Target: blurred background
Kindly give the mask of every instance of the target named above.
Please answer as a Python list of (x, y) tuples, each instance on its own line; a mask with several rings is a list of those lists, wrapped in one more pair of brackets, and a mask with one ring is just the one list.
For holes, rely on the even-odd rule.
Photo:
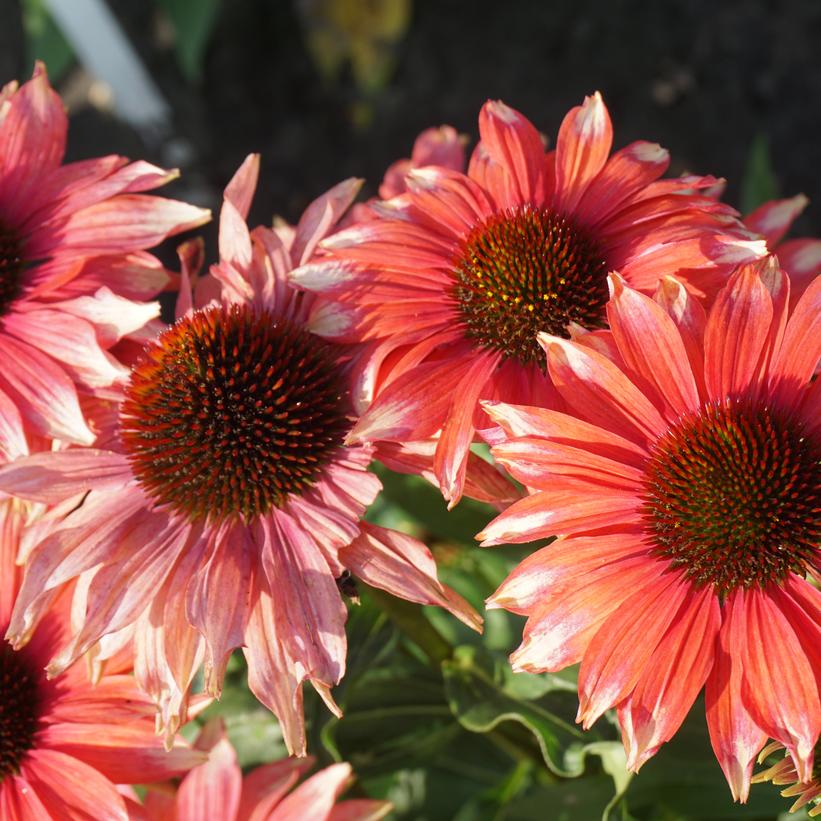
[[(821, 143), (819, 132), (821, 89), (821, 4), (814, 0), (668, 0), (544, 0), (540, 2), (475, 0), (83, 0), (0, 0), (0, 81), (29, 76), (35, 56), (44, 60), (71, 113), (70, 160), (117, 152), (183, 170), (174, 195), (217, 208), (225, 184), (248, 151), (262, 152), (262, 177), (250, 221), (267, 222), (274, 213), (294, 221), (308, 201), (345, 176), (364, 176), (372, 193), (389, 163), (409, 154), (415, 136), (425, 127), (447, 123), (475, 138), (477, 110), (486, 98), (499, 98), (522, 111), (553, 140), (564, 112), (594, 90), (601, 89), (614, 121), (616, 148), (640, 138), (659, 142), (673, 152), (672, 172), (690, 171), (727, 177), (729, 201), (743, 209), (764, 195), (806, 193), (813, 202), (797, 227), (797, 234), (821, 234)], [(150, 90), (135, 82), (134, 66), (122, 59), (121, 34)], [(759, 190), (746, 192), (740, 182), (752, 165)], [(108, 26), (98, 20), (110, 11)]]

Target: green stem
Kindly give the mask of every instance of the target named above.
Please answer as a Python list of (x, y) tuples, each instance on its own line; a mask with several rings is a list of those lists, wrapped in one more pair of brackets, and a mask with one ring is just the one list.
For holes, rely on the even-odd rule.
[(368, 592), (371, 597), (402, 632), (416, 644), (426, 655), (435, 669), (439, 669), (443, 661), (453, 657), (453, 649), (449, 643), (425, 617), (420, 606), (395, 597), (377, 588), (368, 587)]

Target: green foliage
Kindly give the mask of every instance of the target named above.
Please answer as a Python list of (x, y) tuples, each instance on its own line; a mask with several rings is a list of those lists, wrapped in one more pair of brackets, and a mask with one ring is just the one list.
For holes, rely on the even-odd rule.
[(760, 205), (779, 196), (779, 185), (772, 166), (768, 141), (765, 134), (758, 134), (753, 140), (748, 152), (745, 169), (741, 184), (740, 206), (742, 213), (746, 214), (752, 211)]
[(181, 69), (188, 80), (197, 83), (202, 77), (203, 59), (210, 35), (216, 23), (221, 0), (156, 0), (157, 5), (166, 13), (174, 29), (175, 39), (175, 53)]
[(45, 64), (52, 83), (57, 83), (70, 67), (75, 57), (71, 47), (49, 13), (43, 0), (22, 0), (22, 8), (27, 64), (32, 67), (36, 60), (41, 60)]

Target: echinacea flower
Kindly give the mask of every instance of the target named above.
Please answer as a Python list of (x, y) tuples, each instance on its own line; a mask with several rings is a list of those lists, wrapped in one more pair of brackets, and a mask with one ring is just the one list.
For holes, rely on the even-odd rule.
[(141, 193), (170, 181), (176, 173), (114, 155), (62, 165), (66, 142), (67, 118), (57, 94), (50, 88), (43, 65), (37, 64), (33, 78), (19, 87), (13, 82), (0, 89), (0, 354), (5, 364), (0, 375), (0, 459), (9, 460), (24, 452), (19, 445), (25, 432), (87, 445), (95, 439), (84, 419), (78, 401), (78, 388), (91, 392), (127, 378), (127, 371), (107, 352), (120, 338), (137, 330), (159, 314), (159, 304), (142, 302), (156, 295), (168, 283), (168, 275), (157, 260), (144, 251), (171, 235), (207, 222), (210, 212), (195, 206)]
[(522, 644), (510, 658), (515, 670), (554, 671), (579, 662), (579, 718), (586, 728), (612, 706), (617, 708), (630, 768), (636, 769), (674, 734), (705, 683), (707, 718), (713, 748), (736, 799), (747, 799), (753, 760), (769, 736), (786, 747), (801, 779), (810, 778), (821, 721), (821, 592), (806, 579), (821, 576), (821, 381), (810, 381), (821, 353), (821, 278), (816, 278), (789, 312), (790, 279), (769, 259), (740, 267), (717, 297), (708, 315), (676, 279), (664, 279), (654, 302), (613, 275), (607, 310), (616, 360), (580, 343), (542, 334), (550, 374), (570, 413), (493, 403), (485, 408), (500, 427), (489, 432), (495, 458), (533, 492), (500, 515), (480, 535), (486, 545), (560, 537), (522, 562), (488, 601), (490, 605), (528, 616)]
[(345, 607), (336, 581), (349, 571), (368, 583), (415, 602), (441, 605), (478, 630), (482, 620), (465, 601), (437, 581), (434, 559), (421, 542), (359, 520), (380, 489), (379, 479), (368, 471), (370, 449), (342, 444), (351, 419), (348, 350), (333, 346), (311, 331), (327, 319), (316, 297), (296, 292), (286, 280), (287, 270), (309, 258), (317, 242), (330, 230), (358, 190), (356, 181), (345, 181), (310, 205), (295, 229), (248, 229), (244, 221), (258, 177), (258, 156), (249, 157), (226, 189), (219, 236), (221, 260), (196, 289), (205, 303), (195, 310), (185, 268), (178, 321), (146, 348), (127, 385), (116, 432), (107, 436), (106, 449), (74, 449), (22, 458), (0, 471), (1, 489), (31, 500), (57, 504), (78, 498), (82, 503), (29, 551), (26, 576), (8, 634), (18, 646), (25, 642), (55, 590), (75, 576), (82, 579), (77, 632), (48, 668), (56, 673), (105, 637), (135, 624), (136, 676), (160, 706), (160, 724), (172, 733), (184, 717), (191, 679), (204, 660), (206, 691), (217, 695), (230, 652), (241, 645), (248, 661), (250, 690), (279, 717), (290, 752), (305, 753), (301, 683), (307, 679), (338, 714), (330, 689), (345, 674)]
[(791, 283), (791, 302), (793, 306), (805, 289), (821, 272), (821, 239), (813, 238), (796, 238), (783, 240), (793, 223), (810, 202), (802, 193), (790, 198), (768, 201), (743, 218), (744, 224), (753, 231), (763, 236), (771, 253), (777, 254), (781, 268), (789, 275)]
[(314, 763), (312, 758), (288, 758), (260, 766), (243, 776), (234, 749), (226, 735), (222, 723), (217, 719), (204, 726), (194, 744), (194, 748), (208, 754), (208, 761), (188, 772), (176, 789), (163, 785), (149, 789), (142, 803), (127, 799), (131, 821), (278, 821), (378, 821), (390, 811), (391, 803), (368, 799), (351, 799), (336, 803), (337, 799), (353, 780), (351, 766), (346, 763), (338, 763), (322, 769), (297, 786), (298, 780), (311, 769)]
[[(93, 684), (87, 679), (84, 663), (73, 664), (54, 678), (47, 678), (44, 667), (68, 634), (69, 611), (67, 598), (61, 595), (42, 615), (39, 626), (26, 646), (17, 650), (0, 638), (0, 818), (10, 821), (32, 819), (101, 818), (126, 820), (126, 806), (115, 785), (161, 780), (176, 776), (203, 762), (204, 754), (191, 748), (182, 740), (176, 738), (169, 753), (155, 733), (155, 704), (140, 691), (122, 656)], [(5, 633), (22, 575), (14, 560), (30, 506), (18, 500), (0, 501), (0, 629)]]
[(821, 759), (817, 759), (821, 753), (816, 750), (817, 762), (816, 767), (809, 780), (800, 781), (794, 765), (783, 746), (775, 742), (766, 746), (758, 756), (758, 763), (763, 764), (767, 758), (780, 752), (785, 756), (774, 764), (755, 774), (752, 778), (752, 783), (761, 783), (770, 782), (778, 786), (787, 786), (781, 792), (781, 796), (796, 799), (789, 811), (795, 812), (806, 806), (808, 817), (815, 817), (821, 814)]
[(731, 209), (697, 192), (716, 183), (706, 176), (659, 180), (669, 163), (668, 153), (658, 145), (638, 141), (611, 155), (612, 125), (601, 96), (597, 93), (569, 112), (561, 126), (555, 151), (546, 153), (538, 132), (526, 118), (501, 102), (487, 102), (479, 114), (480, 140), (465, 174), (441, 165), (412, 170), (406, 176), (407, 192), (373, 206), (379, 217), (348, 228), (323, 241), (320, 253), (290, 275), (299, 286), (325, 294), (337, 302), (336, 323), (325, 333), (337, 339), (369, 342), (371, 356), (361, 370), (356, 398), (363, 407), (374, 399), (349, 436), (350, 441), (406, 443), (437, 437), (434, 468), (443, 495), (454, 505), (462, 495), (470, 448), (477, 430), (488, 423), (479, 403), (484, 398), (551, 406), (559, 400), (546, 374), (535, 337), (539, 330), (566, 337), (606, 327), (607, 271), (618, 270), (631, 286), (651, 293), (662, 275), (678, 274), (695, 293), (715, 292), (732, 266), (764, 255), (764, 243), (741, 226)]

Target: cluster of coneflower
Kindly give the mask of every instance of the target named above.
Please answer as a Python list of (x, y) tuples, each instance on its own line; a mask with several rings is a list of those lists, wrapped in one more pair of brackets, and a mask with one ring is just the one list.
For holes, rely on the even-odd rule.
[[(613, 153), (610, 117), (598, 93), (567, 113), (552, 151), (527, 118), (500, 102), (488, 102), (479, 114), (479, 141), (467, 159), (463, 140), (447, 126), (422, 133), (409, 158), (389, 168), (377, 199), (354, 205), (360, 181), (344, 181), (310, 204), (297, 225), (248, 228), (246, 218), (258, 179), (258, 157), (248, 157), (227, 186), (219, 219), (219, 260), (205, 270), (197, 242), (180, 247), (181, 272), (168, 272), (146, 249), (210, 218), (202, 209), (145, 193), (173, 176), (149, 164), (113, 157), (62, 165), (68, 121), (40, 66), (31, 81), (0, 90), (0, 628), (0, 813), (3, 818), (251, 817), (378, 818), (390, 810), (383, 801), (333, 802), (351, 776), (347, 764), (323, 770), (283, 798), (306, 768), (304, 759), (285, 759), (243, 778), (220, 726), (208, 724), (192, 747), (176, 731), (221, 689), (229, 656), (242, 647), (252, 693), (277, 716), (290, 753), (306, 755), (301, 686), (307, 680), (337, 715), (332, 689), (345, 674), (347, 607), (337, 581), (349, 575), (412, 602), (440, 606), (479, 631), (483, 620), (468, 603), (438, 580), (431, 552), (416, 539), (362, 520), (381, 487), (370, 462), (433, 480), (451, 507), (465, 494), (495, 506), (499, 513), (478, 536), (484, 545), (554, 539), (524, 559), (486, 603), (528, 617), (521, 645), (510, 658), (514, 671), (553, 672), (578, 663), (579, 719), (585, 728), (615, 708), (630, 769), (636, 770), (674, 735), (702, 690), (712, 747), (736, 800), (746, 801), (757, 756), (783, 748), (786, 758), (767, 773), (812, 808), (821, 791), (813, 756), (821, 728), (821, 384), (821, 240), (781, 240), (806, 203), (803, 197), (767, 203), (743, 219), (721, 200), (722, 181), (704, 176), (665, 178), (667, 151), (639, 141)], [(122, 786), (186, 774), (175, 793), (149, 792), (143, 804)], [(175, 324), (159, 323), (158, 292), (178, 289)], [(492, 463), (477, 453), (476, 443), (489, 443)], [(201, 668), (206, 692), (191, 693)]]

